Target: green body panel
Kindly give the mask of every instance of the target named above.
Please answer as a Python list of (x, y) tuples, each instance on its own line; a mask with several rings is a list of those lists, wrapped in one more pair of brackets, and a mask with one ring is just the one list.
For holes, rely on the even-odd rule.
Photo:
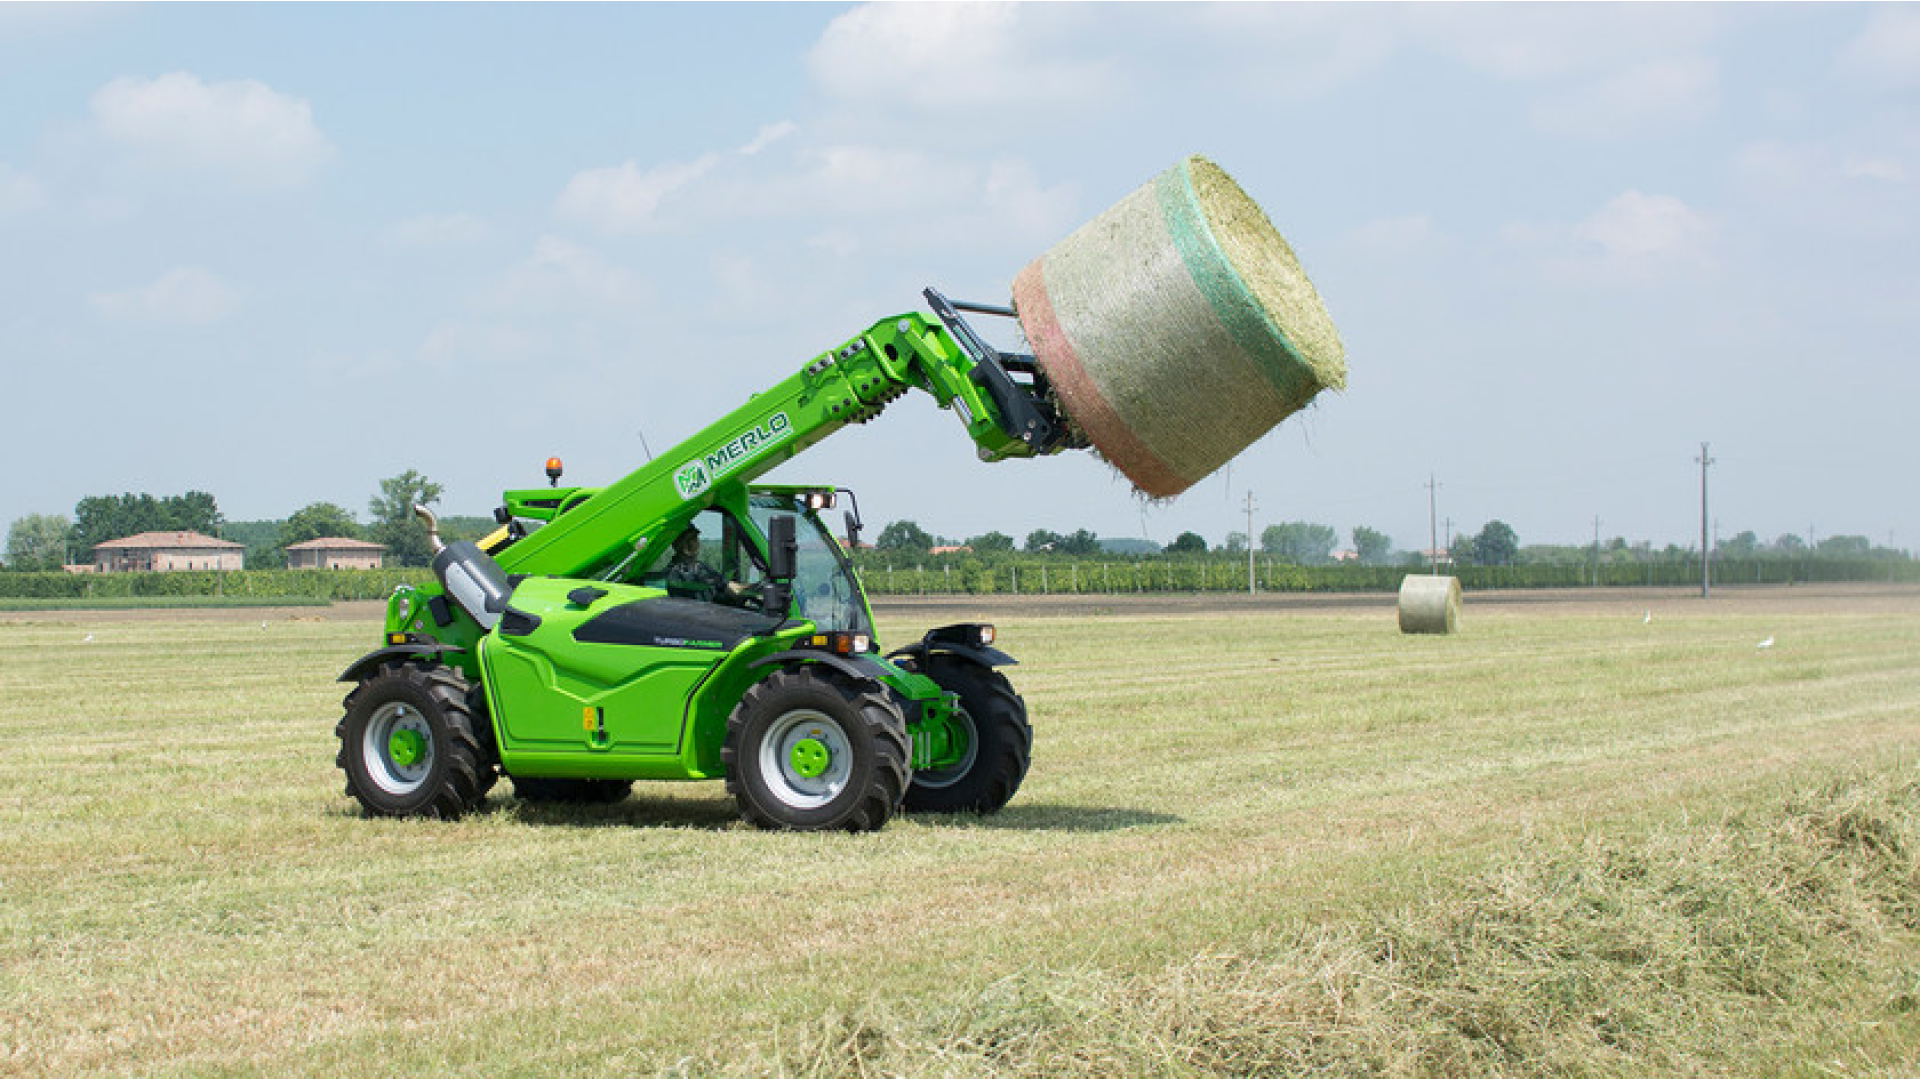
[(417, 586), (399, 585), (389, 597), (385, 625), (387, 636), (398, 633), (431, 638), (460, 651), (440, 654), (443, 662), (459, 670), (471, 681), (479, 681), (477, 646), (485, 631), (455, 603), (446, 605), (451, 622), (444, 626), (439, 625), (429, 606), (433, 598), (444, 596), (444, 590), (436, 581)]
[(632, 778), (701, 778), (721, 775), (718, 752), (731, 702), (717, 711), (706, 684), (737, 685), (742, 680), (728, 673), (785, 647), (813, 628), (808, 623), (761, 638), (750, 638), (731, 650), (696, 642), (682, 647), (581, 642), (574, 635), (589, 620), (621, 605), (667, 597), (663, 590), (615, 584), (600, 586), (606, 594), (585, 607), (568, 601), (567, 594), (582, 584), (573, 579), (529, 578), (513, 593), (512, 607), (538, 619), (540, 624), (527, 635), (488, 634), (479, 646), (484, 683), (503, 767), (511, 774)]
[[(529, 633), (485, 635), (479, 646), (480, 667), (502, 765), (514, 775), (655, 779), (697, 779), (724, 776), (720, 755), (728, 715), (751, 684), (777, 668), (754, 662), (790, 648), (816, 629), (805, 621), (766, 635), (746, 638), (730, 649), (711, 639), (689, 639), (682, 645), (582, 642), (575, 635), (591, 620), (625, 604), (669, 599), (660, 589), (615, 584), (599, 586), (606, 594), (582, 606), (566, 595), (582, 585), (577, 579), (529, 578), (513, 592), (512, 606), (539, 622)], [(881, 678), (906, 700), (922, 702), (918, 711), (942, 730), (951, 705), (938, 685), (877, 658), (868, 658), (882, 673)], [(947, 745), (947, 737), (930, 733), (926, 741)]]

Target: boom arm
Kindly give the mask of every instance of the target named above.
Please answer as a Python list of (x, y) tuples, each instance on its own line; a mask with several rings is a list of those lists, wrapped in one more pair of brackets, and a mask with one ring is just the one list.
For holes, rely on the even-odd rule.
[[(648, 531), (688, 504), (703, 503), (716, 483), (749, 483), (849, 424), (867, 422), (910, 389), (922, 389), (958, 415), (984, 461), (1047, 455), (1078, 444), (1059, 418), (1032, 358), (999, 353), (977, 337), (945, 298), (931, 288), (925, 293), (945, 327), (917, 313), (881, 320), (860, 335), (812, 359), (802, 369), (616, 483), (605, 488), (498, 554), (498, 562), (508, 572), (584, 577), (625, 557)], [(1032, 384), (1015, 382), (1008, 370), (1031, 374)]]

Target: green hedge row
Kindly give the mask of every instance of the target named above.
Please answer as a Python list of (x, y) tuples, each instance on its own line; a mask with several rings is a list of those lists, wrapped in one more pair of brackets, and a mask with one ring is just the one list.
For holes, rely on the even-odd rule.
[(370, 570), (252, 570), (233, 572), (199, 571), (70, 574), (62, 572), (0, 573), (0, 597), (37, 598), (174, 597), (219, 596), (250, 597), (295, 597), (335, 601), (385, 598), (397, 584), (431, 581), (431, 570), (412, 568)]
[[(1141, 592), (1246, 592), (1248, 585), (1245, 559), (1150, 556), (1134, 558), (1089, 558), (1004, 556), (988, 559), (966, 555), (902, 559), (864, 553), (856, 560), (868, 591), (874, 595), (969, 594), (1091, 594)], [(52, 572), (0, 573), (0, 597), (53, 599), (172, 596), (293, 597), (341, 601), (385, 598), (397, 584), (429, 582), (432, 572), (421, 567), (373, 570), (270, 570), (87, 574)], [(1830, 582), (1920, 582), (1920, 561), (1900, 559), (1765, 558), (1715, 561), (1712, 581), (1722, 585)], [(1258, 556), (1254, 562), (1258, 589), (1268, 592), (1396, 591), (1406, 574), (1424, 572), (1419, 568), (1345, 565), (1301, 566)], [(1562, 564), (1456, 568), (1452, 571), (1466, 589), (1583, 587), (1596, 583), (1593, 567)], [(1697, 562), (1668, 561), (1601, 566), (1597, 583), (1604, 586), (1689, 586), (1701, 580)]]
[[(1064, 559), (1015, 556), (988, 560), (965, 556), (905, 560), (862, 554), (858, 564), (868, 591), (878, 596), (947, 593), (996, 594), (1090, 594), (1136, 592), (1246, 592), (1249, 569), (1244, 558), (1185, 559), (1166, 557)], [(1715, 561), (1712, 580), (1719, 584), (1777, 584), (1819, 582), (1920, 582), (1920, 562), (1902, 559), (1750, 559)], [(1257, 556), (1253, 570), (1258, 589), (1270, 592), (1343, 592), (1396, 591), (1406, 574), (1426, 572), (1424, 568), (1345, 565), (1303, 566)], [(1592, 566), (1542, 564), (1492, 567), (1462, 566), (1449, 571), (1468, 589), (1584, 587), (1597, 584)], [(1700, 583), (1698, 562), (1668, 561), (1601, 566), (1596, 580), (1601, 586), (1688, 586)]]

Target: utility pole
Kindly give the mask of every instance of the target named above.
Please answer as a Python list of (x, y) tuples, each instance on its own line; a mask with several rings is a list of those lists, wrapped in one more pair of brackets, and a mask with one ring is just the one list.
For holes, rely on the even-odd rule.
[(1593, 519), (1593, 574), (1592, 583), (1596, 588), (1598, 585), (1598, 571), (1600, 563), (1599, 533), (1601, 520), (1596, 514)]
[(1250, 488), (1246, 493), (1245, 510), (1247, 521), (1248, 583), (1249, 596), (1256, 594), (1255, 555), (1253, 533), (1253, 515), (1256, 508), (1253, 493)]
[(1430, 553), (1431, 573), (1437, 576), (1439, 556), (1437, 513), (1437, 483), (1434, 474), (1430, 473), (1428, 485), (1430, 497)]
[(1702, 573), (1702, 597), (1708, 596), (1710, 591), (1710, 569), (1711, 549), (1709, 545), (1708, 480), (1708, 468), (1715, 462), (1709, 453), (1709, 443), (1702, 441), (1700, 454), (1696, 460), (1701, 466), (1701, 551)]
[(1451, 570), (1453, 566), (1451, 530), (1452, 521), (1450, 516), (1442, 520), (1445, 531), (1445, 545), (1444, 550)]

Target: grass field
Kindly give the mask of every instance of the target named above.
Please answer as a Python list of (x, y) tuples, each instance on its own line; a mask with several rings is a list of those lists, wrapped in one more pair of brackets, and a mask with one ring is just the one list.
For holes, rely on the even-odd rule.
[(642, 785), (618, 807), (560, 811), (519, 805), (503, 782), (485, 812), (454, 824), (369, 820), (356, 813), (333, 764), (340, 670), (378, 638), (373, 610), (16, 613), (0, 621), (0, 1074), (46, 1074), (1485, 1074), (1916, 1074), (1920, 1063), (1920, 591), (1834, 589), (1469, 600), (1459, 635), (1402, 637), (1391, 602), (948, 605), (883, 610), (881, 629), (896, 641), (942, 617), (995, 617), (1037, 732), (1032, 774), (1008, 810), (991, 819), (901, 818), (874, 836), (774, 835), (740, 825), (720, 785)]

